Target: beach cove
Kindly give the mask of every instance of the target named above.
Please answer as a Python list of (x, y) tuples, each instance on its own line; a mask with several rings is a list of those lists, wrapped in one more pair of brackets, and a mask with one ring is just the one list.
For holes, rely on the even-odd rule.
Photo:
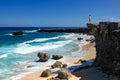
[[(2, 38), (0, 42), (1, 42), (1, 51), (0, 49), (1, 55), (0, 54), (1, 63), (0, 61), (1, 66), (0, 73), (1, 73), (0, 77), (1, 79), (14, 80), (18, 77), (28, 74), (32, 72), (32, 73), (40, 70), (41, 71), (46, 69), (50, 67), (55, 61), (56, 60), (51, 59), (47, 62), (43, 63), (39, 62), (34, 62), (38, 60), (37, 53), (40, 52), (46, 52), (50, 54), (52, 56), (54, 53), (55, 55), (58, 54), (63, 55), (64, 58), (60, 60), (63, 61), (67, 61), (63, 63), (65, 63), (70, 60), (74, 61), (77, 61), (78, 60), (84, 56), (87, 55), (88, 51), (85, 51), (81, 52), (82, 46), (88, 43), (88, 42), (85, 40), (90, 38), (90, 36), (83, 34), (65, 33), (48, 33), (44, 32), (40, 33), (36, 32), (37, 31), (35, 30), (39, 28), (21, 28), (24, 30), (24, 35), (22, 36), (14, 36), (13, 37), (12, 32), (22, 29), (20, 28), (9, 28), (5, 29), (3, 28), (2, 27), (3, 31), (1, 31), (1, 35), (0, 37)], [(79, 41), (76, 39), (79, 37), (83, 38), (83, 40)], [(71, 54), (74, 58), (74, 59), (71, 57)], [(72, 61), (70, 64), (67, 65), (71, 65)], [(70, 58), (72, 58), (72, 59), (69, 59)], [(32, 67), (29, 67), (30, 66)]]
[[(83, 55), (84, 54), (81, 58), (77, 57), (76, 57), (72, 54), (81, 54), (78, 51), (71, 54), (70, 53), (70, 57), (65, 60), (60, 59), (62, 60), (58, 60), (60, 61), (67, 64), (69, 66), (67, 67), (77, 66), (74, 68), (78, 68), (80, 64), (81, 66), (82, 64), (83, 63), (77, 64), (74, 63), (76, 62), (80, 59), (86, 60), (87, 61), (88, 60), (95, 59), (96, 55), (96, 51), (94, 45), (95, 47), (95, 43), (88, 42), (88, 43), (83, 45), (82, 48), (83, 53), (84, 51)], [(40, 77), (40, 75), (42, 72), (43, 71), (39, 71), (29, 74), (26, 75), (16, 80), (46, 80), (52, 78), (50, 77), (54, 77), (58, 75), (57, 74), (53, 74), (49, 77), (43, 78), (45, 77)], [(80, 80), (81, 77), (80, 76), (78, 77), (74, 75), (72, 75), (69, 80)], [(55, 72), (59, 69), (55, 70), (54, 69), (51, 71)], [(88, 39), (93, 38), (93, 36), (91, 37), (90, 35)]]
[[(69, 79), (67, 78), (65, 79), (71, 80), (119, 80), (119, 48), (119, 31), (120, 33), (119, 27), (119, 23), (117, 22), (101, 22), (98, 24), (87, 24), (90, 30), (91, 27), (91, 32), (95, 37), (97, 39), (93, 40), (89, 40), (91, 41), (89, 43), (82, 45), (83, 46), (79, 49), (85, 53), (86, 51), (89, 54), (82, 56), (82, 58), (79, 57), (79, 59), (83, 59), (83, 61), (79, 60), (82, 64), (76, 65), (72, 63), (79, 63), (77, 62), (75, 62), (72, 56), (71, 56), (73, 60), (72, 61), (71, 60), (69, 57), (67, 60), (69, 62), (65, 62), (69, 64), (68, 66), (70, 70), (73, 69), (75, 69), (72, 73)], [(28, 80), (32, 80), (32, 78), (29, 77), (31, 76), (35, 78), (33, 79), (41, 80), (52, 80), (56, 79), (57, 74), (56, 76), (55, 74), (51, 76), (52, 78), (53, 79), (47, 78), (43, 78), (39, 76), (39, 78), (38, 79), (38, 74), (36, 72), (34, 76), (33, 74), (35, 73), (31, 74), (29, 74), (19, 79), (21, 80), (28, 79)], [(58, 77), (57, 79), (61, 77), (60, 76), (59, 71), (58, 72)], [(105, 43), (107, 41), (111, 43), (113, 44)], [(78, 38), (78, 40), (81, 40), (81, 38)], [(114, 49), (109, 49), (112, 48)], [(75, 51), (74, 54), (76, 53)], [(88, 38), (90, 39), (90, 37)], [(87, 39), (86, 41), (88, 41)], [(94, 42), (95, 40), (95, 44)], [(96, 50), (95, 48), (96, 46)], [(64, 61), (66, 61), (65, 59)], [(102, 32), (104, 33), (101, 33)], [(102, 44), (104, 45), (101, 45)], [(84, 61), (85, 60), (87, 61)], [(76, 67), (77, 66), (79, 67)], [(115, 67), (112, 67), (113, 66)], [(61, 69), (62, 71), (62, 68)], [(54, 71), (53, 72), (54, 74)], [(53, 78), (54, 77), (56, 78)]]

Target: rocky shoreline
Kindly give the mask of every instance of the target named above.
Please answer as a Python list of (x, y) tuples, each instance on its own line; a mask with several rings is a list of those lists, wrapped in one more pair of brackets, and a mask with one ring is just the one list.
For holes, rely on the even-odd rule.
[[(74, 71), (76, 72), (68, 73), (68, 70), (67, 65), (64, 64), (65, 67), (62, 67), (64, 66), (59, 64), (62, 64), (63, 63), (58, 61), (56, 62), (57, 66), (59, 66), (60, 70), (58, 71), (53, 71), (46, 69), (45, 71), (41, 72), (41, 74), (44, 73), (48, 75), (49, 76), (41, 76), (40, 78), (40, 73), (34, 73), (38, 75), (30, 74), (25, 76), (17, 80), (25, 80), (23, 79), (31, 80), (35, 80), (33, 79), (40, 80), (62, 80), (60, 79), (69, 80), (108, 80), (110, 79), (115, 80), (119, 80), (120, 74), (119, 76), (120, 70), (120, 37), (120, 24), (117, 22), (101, 22), (98, 24), (91, 24), (93, 23), (87, 24), (88, 28), (88, 29), (60, 29), (42, 30), (37, 31), (40, 32), (67, 32), (82, 33), (93, 34), (95, 38), (95, 39), (90, 40), (90, 43), (87, 45), (83, 46), (83, 49), (85, 46), (85, 48), (87, 47), (86, 51), (87, 50), (91, 50), (91, 49), (93, 50), (88, 52), (90, 52), (88, 56), (84, 57), (82, 62), (82, 60), (79, 60), (81, 64), (80, 63), (78, 68)], [(74, 69), (76, 65), (73, 64), (72, 61), (66, 63), (72, 63), (70, 66), (68, 66), (70, 70), (72, 66)], [(78, 38), (78, 40), (83, 40), (80, 38)], [(94, 51), (92, 48), (95, 46)], [(34, 78), (29, 77), (32, 76), (34, 76)], [(58, 73), (56, 74), (51, 74), (53, 73)], [(69, 76), (72, 76), (70, 79)], [(91, 54), (95, 53), (94, 54), (94, 55)], [(41, 61), (41, 60), (42, 59), (38, 60)], [(84, 60), (88, 60), (86, 61), (85, 61)], [(88, 30), (88, 32), (86, 31)], [(88, 39), (87, 41), (89, 41)], [(85, 63), (84, 65), (84, 61)], [(55, 55), (54, 56), (55, 58)], [(49, 56), (48, 57), (49, 59)], [(96, 60), (93, 60), (94, 59)], [(46, 73), (47, 72), (49, 73)], [(72, 75), (69, 75), (70, 74)]]
[(95, 36), (96, 40), (96, 53), (97, 51), (96, 56), (97, 54), (94, 64), (94, 66), (101, 67), (101, 70), (106, 73), (110, 75), (116, 75), (120, 77), (120, 73), (119, 75), (120, 71), (120, 23), (118, 22), (99, 22), (99, 24), (97, 25), (92, 24), (88, 24), (88, 26), (91, 30), (92, 31), (91, 33)]
[(86, 35), (89, 31), (89, 29), (87, 28), (56, 28), (54, 29), (47, 29), (37, 30), (37, 32), (61, 32), (64, 33), (62, 32), (69, 33), (86, 33)]
[[(76, 64), (75, 63), (77, 60), (78, 59), (74, 59), (70, 58), (66, 61), (62, 61), (61, 57), (62, 58), (64, 56), (59, 55), (52, 55), (52, 59), (54, 59), (55, 57), (56, 62), (53, 64), (52, 65), (50, 69), (47, 69), (43, 71), (40, 71), (38, 74), (38, 72), (26, 75), (19, 79), (16, 80), (25, 80), (23, 79), (31, 80), (35, 80), (33, 79), (40, 80), (57, 80), (55, 79), (60, 80), (62, 79), (69, 80), (67, 79), (72, 80), (79, 80), (80, 78), (74, 76), (71, 72), (72, 71), (76, 68), (78, 68), (80, 64), (81, 65), (83, 63), (87, 62), (81, 59), (82, 60), (78, 60), (80, 62)], [(46, 53), (38, 53), (38, 57), (42, 59), (47, 57), (48, 54)], [(91, 43), (85, 46), (83, 46), (83, 50), (84, 49), (88, 50), (89, 48), (94, 46), (94, 43), (89, 42)], [(95, 54), (91, 55), (87, 55), (91, 57), (88, 58), (91, 59), (95, 57)], [(59, 61), (58, 59), (56, 60), (56, 57), (60, 59)], [(30, 77), (30, 76), (34, 77), (34, 79)], [(50, 58), (49, 55), (48, 58)], [(69, 65), (66, 65), (68, 64), (69, 62)], [(64, 64), (65, 62), (66, 64)], [(54, 65), (54, 69), (53, 67)], [(69, 71), (70, 69), (70, 73)], [(95, 49), (94, 50), (95, 52)], [(46, 57), (45, 56), (46, 54)], [(87, 61), (87, 58), (86, 59)], [(77, 67), (74, 67), (75, 66)]]

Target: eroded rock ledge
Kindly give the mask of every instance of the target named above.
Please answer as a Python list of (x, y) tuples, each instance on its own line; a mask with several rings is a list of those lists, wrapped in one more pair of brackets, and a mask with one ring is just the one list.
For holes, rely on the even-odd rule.
[(57, 28), (53, 29), (44, 29), (36, 31), (38, 32), (59, 32), (72, 33), (88, 33), (89, 31), (89, 29), (87, 28)]
[(102, 70), (110, 74), (112, 74), (119, 75), (120, 71), (120, 23), (116, 22), (99, 22), (99, 24), (87, 24), (88, 28), (91, 29), (91, 33), (95, 36), (96, 40), (96, 58), (94, 64), (96, 66), (98, 66), (102, 68)]

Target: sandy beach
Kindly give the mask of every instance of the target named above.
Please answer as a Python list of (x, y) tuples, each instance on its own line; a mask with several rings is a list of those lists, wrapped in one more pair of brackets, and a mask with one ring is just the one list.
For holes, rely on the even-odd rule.
[[(78, 70), (74, 72), (71, 73), (71, 78), (70, 76), (69, 80), (118, 80), (116, 77), (112, 76), (110, 76), (104, 73), (100, 70), (97, 68), (93, 67), (89, 67), (86, 69), (87, 68), (79, 70)], [(39, 71), (39, 70), (36, 72), (31, 73), (24, 75), (23, 76), (16, 79), (14, 80), (45, 80), (49, 79), (53, 77), (56, 77), (57, 75), (57, 73), (56, 73), (58, 69), (57, 70), (53, 69), (52, 68), (52, 73), (50, 77), (40, 77), (40, 76), (42, 72), (43, 71)], [(96, 52), (95, 43), (90, 42), (87, 44), (82, 46), (82, 50), (84, 50), (88, 52), (88, 54), (81, 59), (84, 60), (88, 61), (92, 59), (95, 59), (96, 57)], [(80, 58), (76, 58), (72, 59), (72, 57), (64, 61), (64, 59), (58, 60), (68, 65), (69, 68), (75, 66), (84, 66), (84, 64), (75, 64), (75, 61), (76, 63), (79, 59)], [(87, 62), (86, 64), (88, 65)]]
[(119, 11), (120, 4), (120, 0), (0, 0), (0, 11), (1, 9), (0, 16), (0, 80), (120, 80), (120, 9)]
[[(43, 77), (40, 77), (40, 75), (42, 71), (34, 72), (35, 73), (28, 74), (16, 80), (47, 80), (47, 79), (50, 79), (51, 77), (54, 77), (57, 76), (57, 74), (52, 74), (50, 77), (44, 78)], [(96, 55), (96, 50), (95, 50), (95, 47), (94, 47), (95, 43), (89, 43), (89, 44), (83, 46), (82, 49), (88, 50), (89, 51), (89, 54), (83, 58), (83, 60), (89, 60), (89, 59), (94, 59)], [(73, 63), (77, 61), (77, 59), (74, 59), (72, 60), (70, 59), (70, 60), (66, 61), (67, 63), (69, 63), (68, 67), (70, 67), (76, 65), (76, 64)], [(80, 76), (72, 75), (69, 80), (80, 80), (81, 77)], [(77, 64), (78, 65), (78, 64)], [(53, 71), (54, 72), (54, 71)]]
[[(101, 72), (101, 71), (94, 67), (86, 69), (85, 69), (78, 71), (74, 72), (73, 71), (69, 80), (117, 80), (117, 78), (112, 76), (109, 76), (104, 73)], [(39, 71), (34, 73), (28, 74), (16, 80), (46, 80), (51, 78), (57, 76), (57, 74), (53, 74), (49, 77), (44, 77), (46, 78), (40, 77), (40, 75), (42, 71)], [(82, 59), (85, 60), (86, 60), (86, 61), (91, 59), (95, 59), (96, 55), (96, 50), (94, 46), (95, 46), (95, 43), (88, 43), (88, 44), (83, 46), (82, 49), (84, 49), (89, 51), (89, 54)], [(71, 63), (69, 66), (70, 67), (77, 65), (73, 63), (77, 61), (78, 60), (72, 59), (74, 60), (69, 60), (66, 62)], [(53, 73), (57, 71), (52, 71)], [(80, 63), (79, 65), (81, 65)]]

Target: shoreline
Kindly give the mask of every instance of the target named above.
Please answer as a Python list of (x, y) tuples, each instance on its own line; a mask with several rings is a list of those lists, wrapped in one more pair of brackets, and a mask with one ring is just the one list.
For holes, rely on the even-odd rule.
[[(54, 77), (58, 74), (53, 74), (49, 77), (43, 78), (44, 77), (40, 77), (40, 74), (43, 72), (41, 71), (37, 71), (32, 73), (24, 75), (23, 76), (16, 79), (17, 80), (46, 80), (52, 78), (50, 77)], [(82, 58), (83, 60), (87, 60), (95, 58), (95, 52), (96, 54), (95, 50), (94, 43), (89, 43), (87, 44), (83, 46), (82, 45), (82, 49), (88, 50), (88, 55)], [(61, 62), (65, 63), (67, 63), (68, 67), (71, 67), (77, 65), (81, 65), (79, 64), (75, 64), (75, 62), (79, 59), (69, 59), (71, 58), (67, 59), (66, 61), (62, 62), (64, 61), (62, 59), (58, 61), (63, 61)], [(74, 76), (76, 75), (71, 75), (73, 76), (68, 80), (78, 80), (81, 78), (79, 77)], [(55, 70), (52, 70), (53, 73)], [(92, 54), (92, 55), (91, 56), (91, 54)]]

